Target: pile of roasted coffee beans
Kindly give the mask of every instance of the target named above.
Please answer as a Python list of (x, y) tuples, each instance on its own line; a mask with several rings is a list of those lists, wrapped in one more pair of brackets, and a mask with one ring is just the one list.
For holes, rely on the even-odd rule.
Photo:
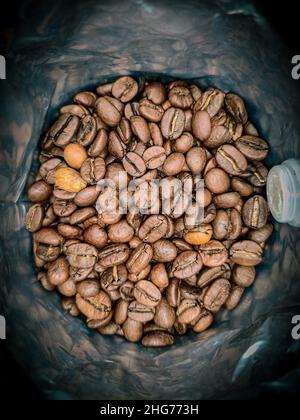
[[(203, 90), (184, 81), (174, 81), (168, 84), (125, 76), (98, 87), (95, 92), (80, 92), (74, 98), (74, 103), (61, 108), (59, 117), (43, 139), (38, 176), (28, 191), (29, 200), (34, 203), (29, 209), (26, 218), (26, 228), (33, 233), (33, 250), (38, 279), (47, 291), (57, 289), (62, 296), (62, 306), (73, 316), (84, 315), (88, 326), (105, 335), (117, 334), (133, 342), (142, 341), (143, 346), (156, 347), (174, 344), (174, 334), (184, 334), (190, 330), (200, 334), (213, 323), (215, 314), (223, 307), (230, 311), (238, 305), (245, 289), (253, 284), (256, 272), (254, 267), (261, 263), (265, 244), (272, 231), (272, 225), (268, 223), (268, 206), (264, 197), (267, 169), (262, 162), (268, 154), (268, 144), (258, 136), (257, 130), (249, 120), (244, 101), (234, 93), (225, 93), (213, 87)], [(175, 179), (190, 179), (194, 187), (198, 179), (203, 179), (205, 188), (201, 205), (193, 199), (191, 207), (204, 207), (204, 217), (199, 225), (193, 224), (185, 206), (178, 206), (175, 195), (167, 213), (160, 212), (163, 196), (154, 203), (149, 203), (142, 193), (145, 186), (155, 188), (150, 181), (157, 179), (166, 184)], [(147, 207), (158, 206), (157, 214), (122, 213), (110, 210), (99, 212), (96, 205), (102, 196), (97, 184), (102, 179), (116, 180), (121, 171), (126, 171), (126, 185), (133, 179), (139, 179), (138, 187), (131, 193)]]

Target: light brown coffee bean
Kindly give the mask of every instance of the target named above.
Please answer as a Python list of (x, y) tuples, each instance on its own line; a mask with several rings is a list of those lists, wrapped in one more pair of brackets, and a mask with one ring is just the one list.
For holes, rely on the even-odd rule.
[(96, 102), (95, 106), (97, 115), (102, 119), (104, 123), (111, 127), (117, 126), (121, 119), (124, 107), (122, 103), (118, 99), (107, 96), (101, 96)]
[(196, 333), (200, 333), (208, 329), (212, 324), (214, 320), (214, 318), (212, 314), (204, 308), (202, 308), (199, 316), (196, 322), (193, 326), (193, 331)]
[(186, 162), (193, 175), (200, 175), (204, 168), (207, 160), (206, 153), (205, 149), (201, 147), (192, 147), (187, 153), (186, 158)]
[(159, 327), (163, 328), (168, 329), (172, 328), (175, 322), (176, 318), (176, 316), (175, 311), (173, 307), (169, 305), (165, 298), (163, 298), (160, 302), (155, 309), (155, 312), (154, 321)]
[(224, 278), (229, 280), (231, 276), (231, 270), (229, 264), (225, 263), (225, 264), (218, 266), (210, 268), (206, 268), (202, 270), (197, 280), (197, 286), (201, 288), (205, 288), (207, 286), (215, 280), (219, 278)]
[(185, 109), (190, 108), (193, 102), (193, 99), (191, 94), (188, 88), (183, 86), (176, 86), (172, 88), (171, 88), (169, 92), (169, 96), (168, 97), (171, 104), (173, 106), (177, 108)]
[(131, 342), (136, 342), (140, 341), (143, 335), (143, 325), (142, 323), (129, 318), (123, 323), (122, 328), (126, 339)]
[(226, 144), (219, 147), (216, 154), (216, 159), (219, 166), (229, 174), (232, 175), (238, 176), (242, 174), (246, 171), (247, 167), (247, 161), (243, 154), (235, 147), (231, 145)]
[(185, 164), (185, 158), (183, 154), (179, 153), (171, 153), (167, 158), (164, 163), (162, 167), (162, 170), (166, 176), (174, 176), (178, 174), (182, 171)]
[(126, 321), (127, 317), (129, 303), (130, 302), (122, 299), (119, 299), (116, 304), (115, 306), (114, 317), (116, 323), (120, 325), (121, 325)]
[(230, 293), (231, 286), (229, 280), (220, 278), (213, 283), (209, 288), (206, 293), (204, 297), (203, 303), (206, 309), (214, 313), (218, 312), (225, 303), (229, 297)]
[(137, 138), (143, 143), (145, 144), (149, 142), (150, 138), (150, 131), (147, 123), (145, 119), (141, 116), (132, 116), (130, 119), (131, 127), (132, 131)]
[(170, 333), (161, 331), (155, 331), (147, 334), (143, 337), (142, 342), (143, 346), (148, 347), (162, 347), (169, 346), (174, 344), (174, 337)]
[(164, 113), (161, 122), (161, 129), (163, 136), (167, 139), (175, 140), (182, 134), (185, 126), (185, 115), (182, 109), (171, 107)]
[(159, 289), (163, 289), (167, 287), (169, 284), (169, 280), (167, 271), (165, 265), (162, 263), (157, 263), (152, 267), (150, 278), (153, 284), (156, 285)]
[(177, 322), (184, 324), (188, 324), (192, 323), (195, 319), (197, 319), (200, 313), (201, 309), (200, 305), (199, 304), (196, 300), (192, 299), (183, 299), (178, 307), (176, 312), (177, 318)]
[(166, 154), (164, 148), (160, 146), (153, 146), (147, 149), (146, 149), (143, 155), (143, 159), (148, 169), (154, 169), (158, 168), (163, 165), (166, 159)]
[(75, 238), (80, 237), (82, 233), (82, 229), (81, 228), (77, 226), (73, 226), (69, 224), (61, 223), (57, 225), (57, 229), (58, 231), (63, 237), (68, 238)]
[(199, 252), (202, 258), (203, 264), (208, 267), (214, 267), (219, 266), (223, 264), (227, 261), (228, 256), (228, 252), (224, 246), (221, 242), (214, 240), (212, 240), (207, 243), (199, 246)]
[(84, 298), (89, 297), (93, 297), (97, 295), (100, 291), (100, 285), (98, 280), (92, 280), (86, 279), (88, 280), (79, 281), (81, 282), (77, 283), (77, 292)]
[(67, 297), (70, 297), (75, 296), (77, 291), (75, 282), (74, 281), (72, 278), (69, 278), (63, 283), (57, 286), (58, 291), (63, 295)]
[(212, 225), (208, 224), (202, 224), (196, 228), (189, 230), (187, 230), (184, 234), (184, 240), (188, 243), (192, 245), (199, 245), (204, 244), (210, 241), (212, 237), (213, 233)]
[(199, 273), (203, 265), (201, 255), (194, 251), (184, 251), (176, 257), (172, 265), (172, 275), (179, 279), (184, 279)]
[(241, 299), (245, 289), (243, 287), (237, 286), (233, 286), (231, 289), (230, 294), (225, 304), (226, 309), (230, 311), (231, 311), (237, 307), (240, 302)]
[(177, 254), (177, 249), (175, 245), (170, 241), (166, 239), (160, 239), (153, 244), (153, 259), (158, 262), (170, 262), (174, 260), (176, 258)]
[(148, 305), (147, 306), (136, 301), (132, 301), (129, 305), (128, 310), (128, 316), (129, 318), (143, 323), (151, 321), (154, 318), (155, 310), (154, 308)]
[(107, 244), (108, 238), (106, 231), (103, 229), (97, 224), (93, 224), (86, 229), (84, 230), (83, 237), (84, 241), (90, 244), (95, 246), (97, 248), (102, 248)]
[(124, 103), (131, 101), (137, 94), (138, 92), (138, 84), (132, 77), (128, 76), (124, 76), (119, 78), (112, 84), (112, 95), (119, 100)]
[(257, 229), (261, 228), (266, 225), (269, 212), (267, 201), (261, 195), (256, 195), (246, 201), (243, 207), (242, 214), (244, 224), (250, 228)]
[(140, 303), (144, 305), (153, 307), (157, 306), (161, 299), (161, 294), (159, 290), (152, 282), (146, 280), (142, 280), (137, 283), (136, 284), (133, 293), (136, 300)]
[(133, 238), (134, 234), (134, 229), (125, 221), (127, 220), (121, 220), (121, 221), (115, 224), (109, 226), (108, 231), (108, 238), (113, 242), (124, 243), (128, 242)]
[(113, 244), (107, 246), (100, 251), (98, 257), (98, 262), (101, 267), (106, 268), (107, 268), (123, 264), (128, 260), (130, 252), (129, 248), (127, 244)]
[(107, 317), (111, 310), (111, 301), (108, 295), (105, 292), (101, 291), (95, 296), (83, 298), (78, 292), (76, 298), (76, 302), (77, 306), (82, 313), (89, 319), (99, 320), (103, 319)]
[(194, 113), (192, 121), (192, 132), (195, 137), (203, 141), (209, 138), (211, 131), (212, 127), (211, 126), (211, 122), (209, 114), (205, 111), (198, 111)]
[(77, 206), (82, 207), (90, 206), (91, 205), (95, 203), (99, 195), (99, 190), (98, 192), (97, 186), (90, 186), (83, 189), (75, 195), (74, 202)]
[(230, 179), (226, 172), (223, 170), (219, 168), (214, 168), (209, 171), (206, 174), (204, 178), (206, 187), (213, 193), (217, 194), (221, 194), (226, 192), (229, 190), (230, 186)]
[(168, 223), (166, 217), (162, 215), (153, 215), (148, 218), (145, 221), (141, 226), (139, 230), (139, 238), (145, 242), (152, 243), (156, 242), (157, 241), (166, 235), (168, 227)]
[(247, 266), (254, 266), (260, 264), (262, 260), (263, 251), (259, 244), (253, 241), (245, 240), (234, 243), (230, 249), (230, 256), (233, 262), (240, 265)]
[(148, 266), (153, 256), (153, 250), (150, 244), (143, 243), (136, 248), (132, 251), (126, 265), (129, 272), (135, 274), (141, 271)]
[(189, 151), (192, 147), (194, 142), (194, 139), (191, 133), (187, 132), (184, 132), (181, 136), (176, 139), (174, 143), (174, 151), (178, 153), (182, 153), (184, 154)]

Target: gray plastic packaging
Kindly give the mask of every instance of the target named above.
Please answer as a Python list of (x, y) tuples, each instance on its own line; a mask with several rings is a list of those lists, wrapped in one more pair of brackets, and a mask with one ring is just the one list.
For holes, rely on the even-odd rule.
[(190, 334), (176, 339), (176, 345), (171, 348), (146, 349), (139, 345), (128, 343), (119, 338), (104, 337), (86, 327), (82, 320), (72, 318), (61, 309), (58, 294), (43, 291), (35, 277), (31, 248), (31, 236), (23, 227), (27, 205), (26, 190), (36, 173), (38, 144), (42, 131), (53, 121), (62, 105), (69, 103), (75, 92), (96, 86), (123, 74), (142, 75), (158, 78), (186, 78), (203, 86), (214, 85), (226, 91), (233, 90), (245, 99), (252, 120), (271, 147), (268, 163), (269, 167), (291, 157), (300, 157), (300, 141), (299, 98), (297, 82), (292, 80), (289, 56), (281, 42), (249, 1), (186, 1), (121, 0), (99, 1), (88, 0), (83, 2), (65, 1), (44, 1), (33, 14), (29, 3), (22, 8), (21, 23), (7, 59), (7, 80), (0, 80), (0, 110), (1, 138), (0, 171), (1, 268), (0, 313), (7, 317), (7, 343), (12, 353), (48, 399), (197, 399), (255, 397), (257, 384), (278, 378), (281, 360), (297, 350), (297, 343), (291, 339), (292, 317), (300, 312), (300, 244), (299, 229), (277, 224), (266, 250), (263, 264), (259, 267), (256, 283), (245, 295), (241, 304), (233, 313), (222, 312), (212, 329), (201, 335)]

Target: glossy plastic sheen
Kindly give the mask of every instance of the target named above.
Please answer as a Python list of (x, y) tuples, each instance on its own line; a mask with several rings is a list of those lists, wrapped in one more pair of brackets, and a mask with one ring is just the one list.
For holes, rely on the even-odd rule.
[(88, 329), (81, 320), (72, 318), (61, 309), (58, 294), (45, 292), (36, 281), (31, 250), (31, 236), (23, 227), (27, 204), (26, 189), (37, 170), (38, 143), (42, 132), (58, 114), (59, 107), (70, 102), (75, 92), (96, 86), (123, 74), (143, 75), (161, 78), (186, 78), (204, 86), (215, 85), (224, 90), (233, 90), (245, 98), (250, 117), (270, 146), (269, 166), (300, 155), (299, 83), (291, 79), (290, 57), (279, 40), (249, 1), (191, 1), (114, 0), (107, 2), (93, 1), (77, 2), (41, 2), (38, 12), (32, 14), (30, 1), (22, 10), (21, 24), (8, 58), (7, 81), (0, 81), (1, 137), (0, 182), (1, 194), (1, 265), (0, 312), (6, 315), (8, 343), (13, 354), (43, 392), (47, 398), (116, 399), (154, 398), (158, 399), (251, 398), (258, 394), (261, 383), (276, 387), (278, 377), (282, 372), (281, 363), (298, 348), (291, 338), (291, 318), (300, 311), (300, 259), (299, 231), (287, 225), (277, 225), (265, 253), (264, 262), (259, 268), (255, 285), (246, 292), (240, 305), (233, 313), (221, 312), (213, 328), (201, 335), (191, 334), (176, 339), (176, 345), (170, 348), (148, 349), (124, 341), (120, 338), (105, 337)]

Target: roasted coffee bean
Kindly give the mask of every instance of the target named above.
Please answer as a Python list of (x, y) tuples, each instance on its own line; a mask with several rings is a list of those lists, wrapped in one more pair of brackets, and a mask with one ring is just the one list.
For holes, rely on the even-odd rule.
[(113, 242), (120, 243), (124, 243), (128, 242), (133, 238), (134, 234), (134, 229), (125, 221), (127, 220), (121, 220), (121, 221), (115, 224), (109, 226), (108, 231), (108, 238)]
[(235, 309), (240, 302), (241, 299), (245, 289), (243, 287), (237, 286), (233, 286), (231, 289), (230, 294), (225, 304), (226, 309), (231, 311), (231, 310)]
[(247, 176), (247, 180), (255, 187), (262, 187), (266, 185), (267, 175), (268, 177), (268, 171), (266, 167), (260, 162), (254, 162), (248, 166), (246, 174)]
[(266, 225), (269, 211), (267, 202), (261, 195), (256, 195), (251, 198), (247, 200), (243, 207), (242, 213), (243, 221), (245, 225), (253, 229), (257, 229), (261, 228)]
[(159, 289), (163, 289), (167, 287), (169, 284), (169, 280), (167, 271), (165, 266), (163, 263), (159, 263), (154, 265), (151, 271), (150, 280), (151, 278), (152, 283), (158, 287)]
[(70, 201), (64, 200), (58, 200), (58, 199), (53, 202), (53, 211), (56, 216), (63, 217), (67, 217), (74, 213), (77, 208), (76, 204)]
[(34, 204), (36, 205), (31, 206), (28, 211), (26, 215), (25, 225), (27, 230), (31, 232), (35, 232), (39, 230), (42, 226), (42, 224), (44, 217), (44, 210), (43, 206), (39, 204)]
[(75, 282), (79, 282), (86, 279), (87, 278), (91, 275), (93, 268), (94, 267), (84, 268), (80, 268), (72, 266), (69, 268), (70, 276)]
[(102, 96), (97, 100), (95, 105), (97, 114), (104, 122), (106, 124), (111, 127), (117, 126), (120, 121), (122, 117), (122, 113), (124, 108), (123, 104), (118, 100), (114, 98), (107, 96)]
[[(53, 195), (57, 200), (61, 200), (65, 201), (72, 200), (74, 199), (77, 193), (75, 192), (69, 192), (56, 187), (53, 190)], [(55, 203), (55, 200), (54, 201)]]
[(233, 177), (231, 180), (231, 188), (235, 191), (239, 193), (242, 197), (246, 197), (252, 195), (254, 190), (253, 191), (253, 186), (243, 179), (238, 177)]
[(237, 95), (233, 93), (227, 93), (225, 97), (225, 103), (227, 111), (230, 113), (237, 122), (245, 124), (248, 120), (248, 116), (246, 108), (243, 100)]
[(57, 158), (51, 158), (53, 159), (49, 159), (42, 164), (39, 170), (39, 173), (44, 180), (49, 184), (54, 184), (55, 182), (55, 174), (56, 170), (60, 167), (66, 167), (66, 165), (61, 159)]
[(89, 110), (82, 105), (78, 105), (72, 104), (71, 105), (67, 105), (62, 107), (60, 110), (60, 114), (71, 114), (76, 116), (80, 118), (80, 119), (89, 114)]
[(146, 219), (146, 220), (141, 226), (139, 230), (139, 238), (145, 242), (153, 243), (157, 241), (161, 238), (164, 237), (167, 232), (168, 227), (168, 223), (166, 217), (162, 215), (153, 215)]
[(235, 240), (240, 236), (242, 228), (242, 222), (241, 217), (239, 213), (236, 209), (229, 209), (227, 210), (218, 210), (216, 217), (213, 222), (214, 237), (219, 240), (227, 239), (230, 240)]
[(224, 193), (228, 191), (230, 186), (230, 179), (226, 172), (223, 170), (219, 168), (213, 168), (206, 174), (204, 180), (205, 180), (205, 184), (209, 190), (213, 193), (218, 194)]
[(166, 239), (161, 239), (153, 243), (153, 260), (157, 261), (158, 262), (170, 262), (174, 260), (176, 258), (177, 254), (177, 249), (175, 245), (170, 241)]
[(83, 297), (77, 292), (76, 298), (76, 302), (77, 306), (82, 313), (89, 319), (95, 319), (93, 320), (103, 319), (107, 317), (111, 310), (111, 301), (108, 295), (105, 292), (101, 291), (96, 295), (91, 297)]
[(138, 302), (144, 305), (153, 307), (157, 306), (161, 299), (161, 294), (159, 290), (152, 282), (146, 280), (142, 280), (137, 283), (136, 284), (133, 293), (134, 296), (137, 301)]
[(134, 298), (133, 294), (134, 290), (134, 283), (130, 281), (127, 281), (121, 285), (119, 289), (121, 298), (126, 301), (132, 301)]
[(195, 104), (194, 107), (194, 111), (206, 111), (212, 119), (220, 110), (222, 107), (224, 103), (225, 94), (221, 91), (217, 89), (213, 88), (209, 88), (204, 92)]
[(93, 297), (97, 295), (100, 291), (100, 286), (99, 282), (100, 281), (87, 279), (88, 280), (79, 281), (81, 282), (77, 283), (77, 292), (84, 298), (89, 297)]
[(185, 124), (185, 115), (182, 109), (171, 107), (164, 114), (162, 118), (161, 124), (161, 128), (163, 136), (167, 139), (175, 140), (183, 133)]
[(232, 278), (235, 284), (239, 286), (244, 288), (249, 287), (252, 285), (255, 280), (256, 272), (255, 267), (251, 266), (250, 267), (238, 265), (235, 265), (233, 269), (232, 276)]
[(200, 305), (199, 304), (196, 300), (192, 299), (183, 299), (178, 307), (176, 312), (177, 318), (177, 322), (184, 324), (188, 324), (192, 323), (195, 319), (197, 319), (200, 313), (201, 309)]
[(230, 282), (226, 279), (220, 278), (213, 283), (208, 289), (204, 297), (203, 303), (205, 308), (213, 313), (217, 313), (226, 302), (230, 294), (231, 287)]
[(43, 228), (38, 231), (34, 233), (34, 240), (39, 243), (49, 245), (56, 246), (60, 246), (64, 242), (64, 238), (54, 229), (50, 228)]
[(156, 123), (150, 122), (148, 125), (150, 132), (151, 138), (154, 146), (163, 146), (163, 137), (161, 131), (159, 127)]
[(34, 242), (34, 248), (35, 259), (36, 263), (39, 263), (39, 267), (43, 266), (45, 262), (49, 262), (53, 261), (57, 259), (61, 251), (61, 247), (59, 246), (47, 245), (41, 244), (37, 244)]
[(75, 282), (74, 281), (71, 277), (61, 284), (57, 286), (57, 290), (63, 295), (67, 297), (70, 297), (75, 296), (77, 291)]
[(235, 143), (236, 148), (249, 160), (260, 161), (266, 158), (266, 157), (268, 153), (268, 146), (267, 142), (263, 140), (258, 137), (252, 136), (241, 136)]
[(191, 230), (187, 230), (184, 235), (184, 240), (188, 243), (192, 245), (199, 245), (204, 244), (210, 241), (212, 237), (213, 233), (212, 225), (208, 224), (203, 224)]
[(66, 253), (69, 264), (74, 267), (83, 268), (89, 268), (95, 265), (98, 254), (97, 249), (93, 246), (88, 244), (82, 243), (76, 243), (69, 246)]
[(49, 281), (45, 272), (40, 272), (37, 274), (37, 278), (38, 280), (41, 284), (44, 289), (48, 291), (52, 291), (55, 290), (55, 285), (51, 284)]
[(76, 134), (78, 129), (80, 125), (80, 119), (76, 115), (68, 114), (62, 114), (55, 123), (54, 123), (49, 132), (49, 136), (56, 146), (63, 147), (70, 143)]
[(184, 279), (194, 275), (195, 274), (199, 273), (203, 265), (202, 258), (197, 252), (193, 251), (184, 251), (176, 257), (172, 265), (172, 272), (171, 270), (173, 276), (179, 279)]
[(176, 86), (169, 90), (169, 100), (172, 106), (173, 106), (177, 108), (185, 109), (190, 108), (193, 102), (193, 99), (191, 94), (188, 88), (181, 86)]
[(75, 224), (79, 224), (83, 222), (96, 214), (96, 209), (93, 207), (84, 207), (84, 208), (74, 211), (71, 214), (70, 220), (70, 224), (75, 225)]
[[(200, 301), (202, 294), (202, 290), (196, 286), (197, 275), (194, 276), (181, 282), (180, 287), (180, 293), (181, 299), (189, 299), (196, 300)], [(191, 279), (195, 279), (195, 281), (191, 281)]]
[(164, 114), (164, 110), (161, 105), (157, 105), (145, 98), (139, 102), (139, 114), (148, 121), (153, 122), (160, 122)]
[(148, 169), (154, 169), (158, 168), (163, 165), (166, 159), (166, 154), (164, 148), (159, 146), (153, 146), (147, 149), (146, 149), (143, 155), (143, 159)]
[(204, 111), (198, 111), (194, 113), (192, 120), (192, 132), (195, 137), (200, 140), (204, 141), (208, 139), (211, 133), (212, 128), (211, 125), (211, 120), (209, 115), (208, 112)]
[(133, 301), (129, 304), (128, 309), (128, 317), (131, 319), (144, 323), (150, 321), (154, 318), (155, 311), (154, 307), (147, 305), (142, 304), (136, 301)]
[(87, 152), (89, 156), (94, 157), (99, 157), (100, 154), (106, 149), (108, 141), (108, 137), (107, 132), (105, 129), (100, 129), (91, 145), (89, 147)]
[(82, 233), (82, 229), (80, 227), (71, 225), (69, 224), (61, 223), (57, 225), (57, 229), (58, 231), (63, 237), (68, 238), (75, 238), (80, 237)]
[(192, 148), (194, 141), (194, 139), (191, 133), (187, 132), (184, 132), (181, 136), (176, 139), (174, 143), (174, 151), (179, 153), (183, 153), (183, 154), (187, 152)]
[(222, 145), (231, 141), (231, 137), (232, 137), (231, 133), (226, 126), (220, 125), (214, 125), (211, 130), (209, 137), (204, 141), (205, 147), (209, 148), (210, 149), (216, 148)]
[(45, 201), (49, 198), (52, 192), (52, 188), (49, 184), (42, 180), (41, 180), (34, 182), (29, 188), (27, 194), (30, 201), (37, 203)]
[(166, 298), (170, 306), (174, 307), (178, 307), (181, 299), (180, 292), (180, 280), (177, 278), (172, 278), (170, 281), (170, 283), (166, 290)]
[(143, 337), (142, 342), (143, 346), (148, 347), (160, 347), (169, 346), (174, 344), (174, 337), (170, 333), (161, 331), (154, 331), (156, 332), (151, 332), (147, 334)]
[(248, 236), (249, 240), (255, 241), (256, 242), (260, 244), (266, 242), (271, 235), (273, 231), (273, 227), (271, 224), (267, 224), (262, 227), (252, 231), (250, 231)]
[(262, 255), (263, 251), (259, 244), (253, 241), (245, 240), (234, 243), (230, 249), (230, 256), (233, 262), (240, 265), (247, 266), (254, 266), (260, 264), (262, 260)]
[(146, 166), (144, 161), (138, 154), (133, 152), (129, 152), (124, 156), (123, 160), (123, 164), (124, 168), (128, 174), (134, 177), (139, 177), (143, 175), (146, 171)]
[(47, 275), (48, 281), (52, 284), (56, 286), (60, 285), (66, 281), (69, 277), (69, 266), (67, 261), (65, 257), (60, 257), (54, 261), (49, 263), (48, 268)]
[(166, 299), (162, 299), (155, 309), (155, 312), (154, 321), (156, 325), (162, 328), (168, 329), (172, 328), (175, 322), (176, 318), (176, 316), (175, 311), (173, 307), (169, 305)]
[(120, 265), (118, 266), (114, 266), (108, 269), (103, 273), (102, 272), (100, 283), (101, 283), (101, 287), (107, 292), (109, 292), (117, 290), (120, 286), (126, 282), (128, 275), (127, 269), (124, 265)]
[(112, 267), (116, 265), (120, 265), (124, 263), (128, 260), (129, 254), (130, 253), (129, 248), (127, 244), (113, 244), (107, 246), (100, 251), (98, 257), (98, 262), (101, 267), (106, 268)]
[(96, 91), (99, 96), (101, 96), (110, 95), (112, 91), (112, 87), (113, 83), (106, 83), (96, 88)]
[(244, 134), (252, 136), (258, 136), (259, 134), (256, 128), (255, 127), (252, 122), (248, 121), (244, 126)]
[(67, 311), (70, 315), (76, 317), (80, 315), (80, 312), (73, 297), (63, 297), (61, 301), (63, 309)]
[(108, 151), (114, 158), (121, 159), (125, 156), (126, 151), (126, 147), (125, 143), (121, 140), (119, 136), (115, 131), (111, 131), (109, 134), (108, 147)]
[(97, 248), (102, 248), (107, 244), (108, 238), (106, 231), (97, 224), (94, 224), (85, 229), (83, 236), (84, 241), (90, 244), (95, 246)]
[(89, 206), (95, 203), (99, 195), (99, 192), (96, 186), (91, 186), (83, 189), (79, 192), (76, 195), (74, 199), (74, 203), (78, 206), (82, 207)]
[(152, 248), (149, 244), (143, 243), (140, 245), (132, 251), (126, 265), (130, 273), (135, 274), (141, 271), (148, 266), (148, 265), (152, 259), (153, 255), (153, 250)]
[(144, 90), (144, 96), (150, 101), (157, 105), (160, 105), (166, 100), (167, 96), (166, 90), (163, 84), (159, 82), (152, 82), (148, 84), (147, 84)]
[(96, 121), (94, 117), (90, 115), (86, 115), (81, 121), (81, 123), (79, 129), (77, 133), (77, 142), (82, 145), (86, 146), (90, 145), (93, 141), (96, 135), (97, 129)]
[(116, 323), (120, 325), (121, 325), (126, 321), (127, 317), (129, 303), (130, 302), (122, 299), (119, 299), (116, 304), (115, 306), (114, 317)]
[(116, 80), (112, 85), (112, 95), (119, 100), (124, 103), (131, 101), (137, 94), (138, 92), (138, 84), (132, 77), (128, 76), (123, 76)]
[(94, 107), (96, 99), (97, 99), (97, 94), (96, 96), (93, 92), (85, 91), (83, 92), (79, 92), (79, 93), (75, 95), (74, 100), (75, 103), (80, 104), (86, 107)]
[(192, 147), (187, 153), (186, 158), (186, 162), (193, 175), (200, 175), (204, 168), (207, 160), (206, 153), (205, 149), (201, 147)]
[(219, 166), (231, 175), (235, 175), (237, 176), (245, 172), (247, 168), (247, 161), (243, 154), (236, 148), (234, 146), (226, 144), (227, 145), (220, 146), (217, 151), (216, 155), (216, 159)]
[(214, 318), (212, 314), (204, 308), (201, 308), (201, 311), (197, 319), (197, 321), (193, 323), (193, 331), (197, 333), (200, 333), (208, 329), (212, 324), (214, 320)]
[(126, 339), (131, 342), (136, 342), (140, 341), (143, 335), (143, 325), (142, 323), (129, 318), (123, 323), (122, 328)]
[(105, 176), (106, 170), (105, 160), (100, 157), (98, 158), (89, 158), (85, 161), (81, 167), (80, 172), (82, 179), (89, 184), (95, 184)]
[(185, 164), (185, 158), (183, 154), (179, 153), (171, 153), (167, 158), (164, 163), (162, 167), (162, 170), (166, 176), (173, 176), (177, 175), (182, 171)]
[(240, 200), (240, 196), (239, 193), (235, 192), (227, 192), (229, 193), (225, 193), (217, 195), (214, 197), (213, 201), (217, 208), (221, 208), (226, 209), (234, 207), (239, 201)]
[(193, 250), (193, 246), (189, 244), (184, 240), (183, 239), (179, 239), (175, 238), (173, 241), (174, 245), (176, 246), (179, 251), (184, 251)]
[(219, 266), (223, 264), (227, 261), (228, 256), (228, 252), (224, 246), (221, 242), (214, 240), (212, 240), (207, 243), (199, 246), (199, 252), (202, 258), (203, 264), (208, 267), (214, 267)]
[(202, 270), (198, 278), (197, 283), (198, 287), (204, 288), (214, 281), (215, 280), (219, 278), (224, 278), (229, 280), (231, 276), (231, 270), (229, 264), (228, 265), (227, 263), (222, 265)]
[(105, 316), (105, 318), (100, 320), (100, 319), (95, 320), (91, 319), (92, 320), (87, 320), (87, 324), (88, 328), (95, 329), (97, 329), (97, 331), (101, 330), (102, 331), (106, 331), (103, 333), (104, 335), (107, 330), (106, 329), (110, 323), (111, 325), (111, 321), (113, 314), (111, 311), (106, 318)]

